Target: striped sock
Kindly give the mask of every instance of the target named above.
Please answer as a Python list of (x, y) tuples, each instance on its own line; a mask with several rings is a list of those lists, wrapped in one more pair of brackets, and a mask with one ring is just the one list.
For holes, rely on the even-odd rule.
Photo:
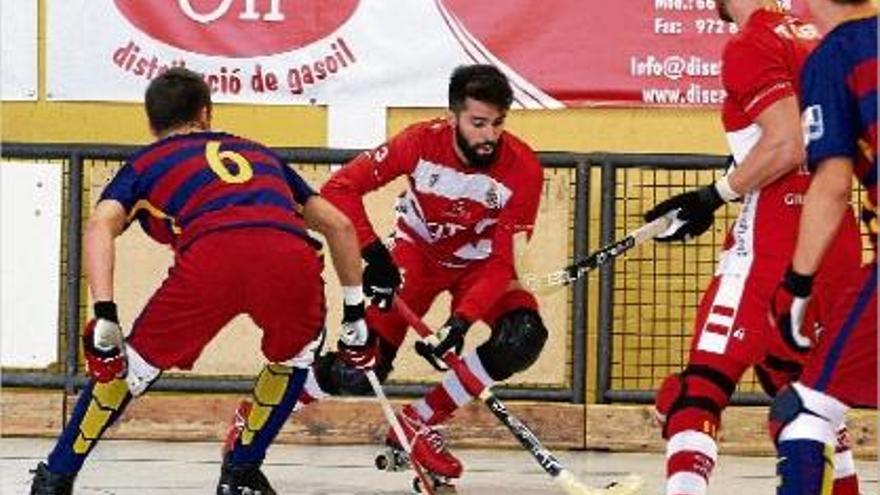
[(695, 430), (687, 430), (674, 434), (667, 443), (667, 495), (706, 495), (710, 476), (717, 459), (717, 444), (711, 436)]
[[(441, 383), (428, 392), (424, 398), (419, 400), (413, 404), (413, 408), (417, 411), (422, 420), (431, 425), (440, 423), (447, 419), (458, 408), (470, 402), (474, 397), (468, 393), (458, 376), (451, 370), (446, 373)], [(485, 370), (476, 352), (470, 352), (463, 357), (467, 369), (484, 387), (491, 387), (494, 383)]]
[(859, 485), (852, 451), (850, 447), (851, 441), (848, 431), (845, 425), (837, 431), (837, 443), (834, 456), (834, 476), (833, 495), (859, 495)]

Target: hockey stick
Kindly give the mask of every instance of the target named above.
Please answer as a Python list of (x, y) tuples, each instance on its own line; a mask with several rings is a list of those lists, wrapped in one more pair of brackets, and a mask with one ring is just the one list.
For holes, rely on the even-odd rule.
[(416, 473), (417, 477), (421, 480), (424, 491), (429, 495), (435, 495), (430, 481), (420, 466), (412, 457), (412, 447), (405, 434), (400, 423), (395, 414), (378, 378), (372, 369), (368, 369), (364, 371), (369, 381), (384, 414), (386, 419), (391, 426), (400, 444), (403, 448), (409, 458), (410, 463)]
[(635, 247), (665, 232), (673, 227), (674, 217), (678, 210), (652, 221), (630, 232), (623, 238), (614, 242), (559, 270), (542, 275), (538, 275), (531, 273), (520, 276), (520, 281), (529, 289), (539, 294), (548, 294), (570, 285), (584, 274), (610, 262)]
[[(638, 476), (631, 476), (623, 482), (606, 488), (590, 488), (582, 484), (540, 441), (530, 429), (508, 410), (502, 402), (470, 372), (460, 357), (450, 349), (441, 358), (459, 379), (467, 392), (483, 401), (489, 409), (509, 430), (519, 442), (568, 495), (637, 495), (644, 481)], [(397, 311), (425, 342), (436, 347), (440, 342), (433, 332), (399, 297), (394, 297), (393, 304)]]

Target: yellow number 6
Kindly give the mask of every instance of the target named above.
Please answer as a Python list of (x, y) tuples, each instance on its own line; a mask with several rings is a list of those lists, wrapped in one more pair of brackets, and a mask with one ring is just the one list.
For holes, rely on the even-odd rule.
[[(240, 154), (233, 151), (220, 151), (220, 141), (209, 141), (206, 145), (205, 155), (210, 167), (219, 178), (226, 183), (239, 184), (249, 181), (253, 176), (253, 170), (252, 166), (247, 159)], [(223, 162), (227, 159), (230, 160), (235, 164), (237, 170), (233, 171)]]

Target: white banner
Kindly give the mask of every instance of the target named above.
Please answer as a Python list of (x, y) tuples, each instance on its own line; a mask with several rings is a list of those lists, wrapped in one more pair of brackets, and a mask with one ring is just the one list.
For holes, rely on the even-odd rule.
[(376, 107), (399, 106), (447, 106), (448, 75), (456, 65), (478, 61), (499, 63), (514, 80), (519, 106), (556, 107), (561, 105), (497, 61), (478, 39), (469, 37), (441, 0), (146, 0), (47, 0), (48, 27), (47, 32), (48, 98), (54, 100), (141, 101), (146, 84), (166, 67), (182, 65), (204, 74), (218, 102), (281, 104), (354, 104)]
[(38, 27), (37, 0), (1, 0), (0, 5), (0, 99), (8, 101), (31, 101), (37, 99), (38, 69), (37, 65), (38, 49), (37, 31)]

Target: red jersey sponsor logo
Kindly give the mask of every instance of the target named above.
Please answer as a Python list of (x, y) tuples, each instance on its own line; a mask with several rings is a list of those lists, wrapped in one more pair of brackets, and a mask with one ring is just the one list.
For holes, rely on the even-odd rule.
[(303, 47), (330, 35), (349, 19), (359, 4), (359, 0), (336, 0), (332, 2), (311, 0), (115, 0), (117, 8), (136, 27), (151, 37), (181, 49), (205, 55), (235, 57), (267, 56)]

